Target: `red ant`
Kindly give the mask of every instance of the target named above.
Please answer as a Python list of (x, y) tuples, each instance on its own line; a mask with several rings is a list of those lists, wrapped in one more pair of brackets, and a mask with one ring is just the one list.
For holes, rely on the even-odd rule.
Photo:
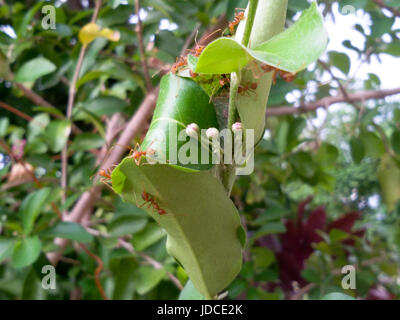
[(205, 47), (206, 46), (202, 45), (196, 44), (195, 48), (193, 49), (191, 49), (187, 50), (193, 54), (193, 56), (198, 57), (200, 56)]
[[(232, 33), (233, 35), (235, 26), (239, 24), (245, 17), (245, 15), (243, 11), (241, 12), (237, 12), (236, 11), (235, 16), (233, 21), (229, 23), (229, 28), (231, 35)], [(239, 9), (235, 9), (235, 11), (237, 10)]]
[(230, 80), (226, 74), (223, 74), (220, 80), (219, 79), (219, 83), (222, 88), (226, 86), (229, 86), (230, 82)]
[(137, 166), (140, 166), (142, 157), (148, 155), (148, 154), (153, 155), (155, 154), (155, 150), (150, 148), (149, 148), (145, 151), (138, 151), (137, 149), (139, 148), (139, 144), (136, 144), (135, 148), (130, 148), (129, 146), (130, 152), (128, 156), (128, 157), (132, 157), (134, 160)]
[(189, 73), (192, 78), (195, 78), (199, 75), (196, 73), (194, 73), (190, 68)]
[(283, 80), (287, 82), (292, 82), (295, 78), (295, 73), (285, 72), (287, 71), (280, 70), (279, 73)]
[(238, 92), (239, 94), (243, 94), (247, 92), (254, 92), (257, 88), (258, 87), (257, 83), (247, 83), (240, 86), (239, 85)]
[(152, 205), (154, 209), (161, 215), (167, 214), (167, 213), (164, 209), (160, 208), (156, 201), (155, 201), (154, 197), (147, 193), (148, 192), (143, 191), (141, 197), (142, 195), (142, 199), (145, 201), (140, 207), (144, 206), (147, 202), (149, 206), (149, 209)]
[[(109, 182), (111, 180), (111, 176), (112, 172), (110, 169), (101, 169), (97, 174), (101, 177), (100, 180), (100, 182), (104, 184), (111, 189), (113, 189), (112, 188)], [(92, 179), (94, 175), (90, 178), (91, 179)]]
[(176, 74), (179, 69), (180, 68), (186, 65), (187, 63), (187, 57), (179, 57), (174, 65), (172, 66), (171, 71), (172, 73)]
[(277, 84), (276, 83), (277, 74), (280, 73), (279, 74), (283, 80), (287, 82), (291, 82), (293, 81), (295, 77), (295, 73), (292, 73), (281, 70), (272, 66), (266, 65), (265, 64), (260, 67), (266, 72), (271, 72), (272, 70), (273, 74), (272, 78), (273, 80), (273, 84)]

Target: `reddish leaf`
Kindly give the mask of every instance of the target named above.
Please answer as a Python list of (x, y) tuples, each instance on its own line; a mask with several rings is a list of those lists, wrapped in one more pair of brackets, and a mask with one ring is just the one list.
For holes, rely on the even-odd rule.
[(362, 213), (357, 212), (351, 212), (346, 214), (342, 217), (330, 223), (327, 228), (328, 232), (333, 229), (338, 229), (344, 231), (348, 233), (351, 233), (353, 227), (356, 221), (360, 218), (361, 214)]

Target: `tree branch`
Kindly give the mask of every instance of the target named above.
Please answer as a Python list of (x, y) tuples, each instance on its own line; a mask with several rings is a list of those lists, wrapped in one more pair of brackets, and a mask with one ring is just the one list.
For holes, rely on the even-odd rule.
[(145, 53), (145, 50), (143, 38), (143, 26), (140, 17), (140, 2), (139, 0), (135, 0), (135, 6), (137, 19), (136, 30), (138, 38), (141, 60), (143, 71), (144, 76), (147, 90), (149, 91), (152, 89), (152, 85), (151, 80), (149, 73), (148, 66)]
[(381, 99), (390, 96), (400, 94), (400, 88), (394, 88), (396, 89), (379, 90), (375, 90), (363, 91), (352, 93), (348, 93), (347, 98), (343, 94), (336, 96), (328, 96), (314, 102), (305, 103), (297, 107), (278, 107), (280, 106), (267, 108), (266, 116), (281, 116), (306, 113), (315, 111), (319, 108), (327, 108), (332, 105), (337, 103), (344, 102), (353, 103), (353, 102), (369, 100), (374, 99)]
[(397, 9), (390, 6), (388, 6), (384, 4), (383, 0), (373, 0), (373, 2), (383, 9), (387, 9), (389, 11), (395, 16), (400, 17), (400, 10)]
[[(83, 44), (80, 51), (76, 67), (73, 76), (72, 80), (69, 87), (69, 92), (67, 109), (66, 116), (68, 120), (71, 120), (73, 107), (74, 105), (76, 90), (76, 84), (78, 80), (84, 57), (87, 48), (87, 44)], [(64, 204), (66, 200), (67, 194), (67, 190), (68, 182), (67, 184), (68, 161), (68, 146), (69, 134), (68, 132), (67, 141), (62, 151), (61, 158), (61, 178), (62, 200), (62, 204)], [(101, 0), (96, 0), (96, 6), (92, 15), (91, 22), (94, 23), (96, 19), (101, 6)]]
[[(150, 118), (154, 109), (158, 95), (159, 87), (157, 87), (150, 92), (146, 97), (137, 111), (131, 119), (117, 142), (116, 146), (112, 150), (101, 166), (102, 169), (106, 169), (111, 167), (119, 162), (126, 151), (126, 149), (118, 146), (124, 146), (129, 145), (135, 136), (142, 131), (146, 123)], [(91, 212), (93, 205), (100, 195), (102, 185), (96, 184), (99, 178), (94, 178), (94, 186), (89, 190), (83, 193), (69, 214), (65, 216), (63, 220), (80, 223), (86, 213)], [(55, 243), (60, 246), (59, 252), (48, 253), (48, 258), (53, 264), (57, 264), (64, 248), (68, 244), (68, 240), (64, 239), (56, 239)]]

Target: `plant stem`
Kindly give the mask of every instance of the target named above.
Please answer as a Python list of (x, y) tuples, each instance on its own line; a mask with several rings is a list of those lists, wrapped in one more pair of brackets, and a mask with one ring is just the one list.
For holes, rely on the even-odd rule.
[(231, 128), (236, 119), (236, 102), (237, 94), (240, 82), (239, 72), (235, 72), (231, 74), (230, 89), (229, 105), (228, 122), (227, 126), (230, 131), (232, 129)]
[(250, 0), (249, 2), (249, 6), (246, 23), (243, 37), (242, 42), (243, 45), (247, 47), (249, 44), (250, 37), (256, 13), (256, 11), (258, 4), (258, 0)]
[[(236, 103), (238, 91), (241, 79), (241, 72), (239, 69), (238, 72), (231, 73), (230, 90), (229, 103), (227, 128), (232, 131), (232, 126), (236, 120)], [(256, 11), (258, 4), (258, 0), (250, 0), (243, 39), (242, 40), (242, 44), (247, 47), (249, 43), (251, 32), (254, 22)], [(231, 165), (227, 165), (223, 168), (222, 177), (222, 182), (229, 196), (235, 179), (235, 165), (234, 163)]]

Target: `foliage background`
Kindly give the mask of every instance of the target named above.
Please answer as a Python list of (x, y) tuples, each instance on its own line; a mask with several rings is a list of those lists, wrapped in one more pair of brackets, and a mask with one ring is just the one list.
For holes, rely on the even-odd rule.
[[(102, 159), (119, 147), (112, 147), (130, 119), (140, 110), (150, 116), (154, 105), (150, 100), (161, 77), (185, 48), (193, 47), (198, 29), (198, 40), (233, 19), (235, 7), (245, 7), (246, 0), (204, 0), (188, 1), (148, 0), (140, 2), (145, 56), (151, 75), (151, 84), (147, 81), (141, 58), (134, 1), (111, 0), (103, 1), (97, 19), (97, 24), (120, 32), (121, 38), (117, 43), (97, 38), (86, 51), (79, 77), (72, 119), (74, 125), (68, 142), (66, 136), (71, 124), (65, 118), (70, 86), (81, 47), (77, 39), (78, 31), (91, 20), (95, 5), (93, 1), (0, 1), (0, 299), (99, 299), (103, 297), (95, 280), (98, 273), (105, 296), (114, 299), (176, 299), (187, 278), (185, 273), (166, 252), (164, 232), (140, 209), (122, 202), (113, 192), (93, 180)], [(270, 95), (266, 136), (256, 151), (256, 172), (238, 180), (231, 194), (248, 232), (248, 246), (242, 271), (229, 288), (229, 298), (264, 299), (288, 299), (319, 298), (330, 292), (342, 292), (364, 299), (395, 299), (399, 298), (400, 194), (400, 134), (399, 83), (392, 83), (391, 90), (382, 90), (381, 83), (386, 80), (373, 73), (370, 62), (388, 55), (400, 57), (399, 25), (400, 9), (397, 0), (326, 1), (318, 1), (327, 19), (347, 5), (355, 7), (357, 15), (369, 22), (352, 26), (363, 39), (363, 46), (356, 46), (346, 33), (342, 35), (346, 52), (329, 51), (318, 62), (299, 74), (293, 84), (278, 80)], [(48, 253), (56, 250), (55, 236), (72, 240), (61, 254), (57, 267), (57, 287), (54, 291), (41, 289), (42, 266), (48, 264)], [(72, 212), (88, 190), (93, 197), (79, 223), (60, 224), (57, 212)], [(348, 264), (357, 266), (357, 290), (342, 290), (340, 268)], [(65, 203), (60, 185), (61, 170), (60, 151), (69, 143), (67, 196)], [(43, 30), (41, 8), (46, 4), (56, 5), (56, 30)], [(305, 0), (289, 1), (287, 26), (310, 4)], [(132, 147), (143, 138), (149, 116), (137, 122)], [(372, 70), (361, 78), (352, 63)], [(327, 112), (315, 111), (318, 107), (325, 108)], [(340, 96), (338, 104), (331, 98)]]

